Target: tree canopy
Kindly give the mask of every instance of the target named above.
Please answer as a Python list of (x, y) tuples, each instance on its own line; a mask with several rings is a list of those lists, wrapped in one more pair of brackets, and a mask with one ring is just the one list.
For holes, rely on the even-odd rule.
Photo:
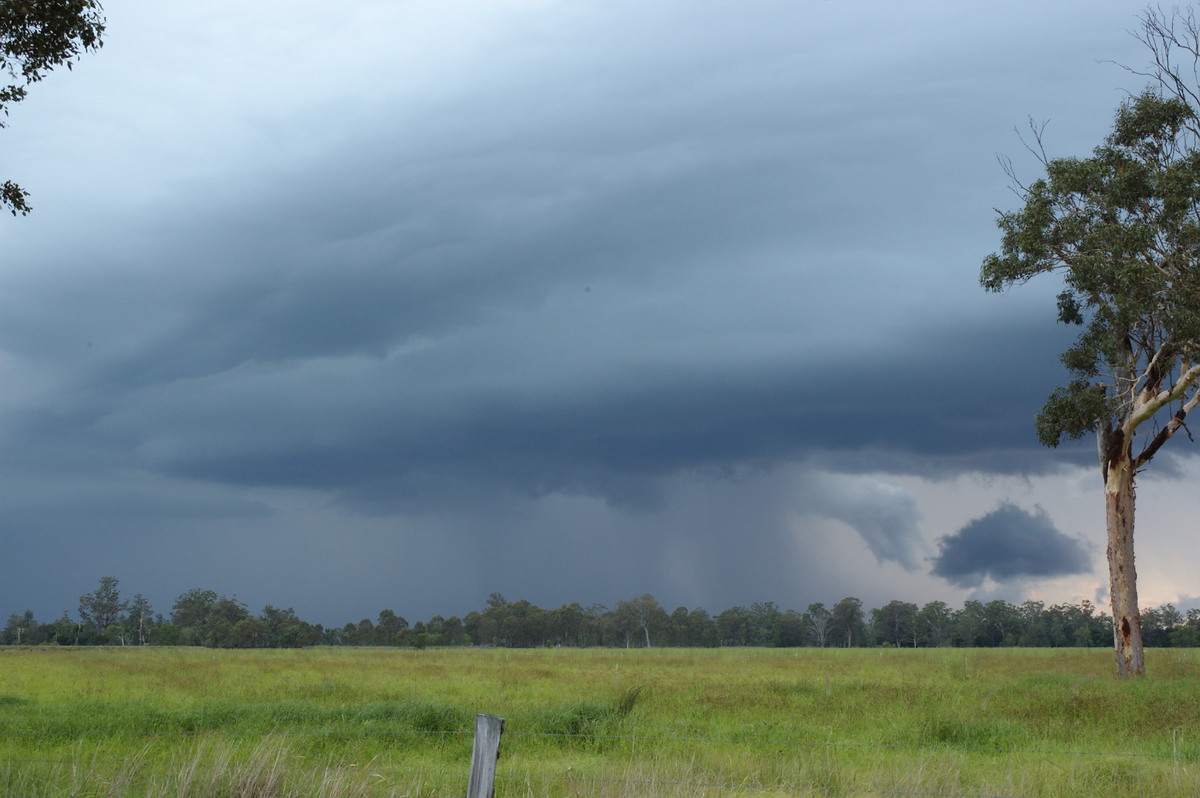
[[(99, 49), (103, 44), (102, 38), (105, 28), (102, 6), (97, 0), (9, 0), (0, 4), (0, 69), (6, 72), (11, 82), (0, 88), (0, 109), (7, 118), (10, 106), (25, 99), (29, 85), (40, 81), (56, 67), (64, 65), (68, 68), (85, 52)], [(0, 188), (0, 203), (14, 214), (28, 214), (27, 192), (14, 182), (6, 181)], [(0, 128), (7, 124), (0, 119)]]
[(1083, 328), (1076, 343), (1061, 356), (1073, 379), (1051, 395), (1035, 422), (1039, 439), (1049, 447), (1096, 430), (1100, 436), (1102, 464), (1111, 449), (1131, 440), (1137, 428), (1165, 408), (1174, 408), (1170, 418), (1158, 424), (1134, 459), (1134, 469), (1146, 463), (1181, 425), (1198, 400), (1193, 388), (1200, 373), (1200, 272), (1194, 262), (1200, 251), (1200, 156), (1187, 125), (1195, 119), (1195, 111), (1183, 101), (1147, 92), (1122, 104), (1117, 113), (1113, 131), (1090, 158), (1043, 159), (1047, 176), (1023, 189), (1024, 208), (998, 216), (1003, 235), (1001, 252), (984, 259), (982, 285), (995, 292), (1044, 272), (1060, 272), (1066, 286), (1058, 296), (1058, 319)]

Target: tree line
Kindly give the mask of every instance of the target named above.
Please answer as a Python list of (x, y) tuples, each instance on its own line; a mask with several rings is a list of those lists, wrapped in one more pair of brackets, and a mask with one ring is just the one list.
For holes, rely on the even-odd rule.
[[(1032, 599), (1018, 605), (999, 599), (986, 602), (968, 600), (957, 610), (941, 600), (919, 605), (897, 599), (868, 611), (857, 597), (846, 597), (829, 607), (818, 601), (802, 611), (781, 608), (771, 601), (732, 607), (713, 616), (702, 608), (679, 607), (668, 613), (650, 593), (620, 602), (614, 607), (571, 603), (549, 611), (524, 600), (511, 601), (493, 592), (483, 609), (462, 616), (437, 616), (412, 623), (391, 609), (343, 626), (326, 627), (304, 621), (293, 610), (268, 605), (255, 616), (242, 601), (204, 589), (191, 589), (178, 597), (167, 614), (156, 611), (141, 593), (124, 600), (115, 577), (103, 577), (95, 590), (80, 597), (75, 618), (65, 611), (60, 618), (43, 624), (29, 611), (11, 614), (0, 636), (0, 645), (174, 645), (225, 648), (285, 648), (323, 645), (422, 648), (433, 646), (565, 647), (711, 647), (734, 646), (785, 647), (1096, 647), (1112, 645), (1111, 619), (1089, 602), (1049, 605)], [(1200, 647), (1200, 608), (1182, 613), (1170, 603), (1141, 613), (1147, 646)]]

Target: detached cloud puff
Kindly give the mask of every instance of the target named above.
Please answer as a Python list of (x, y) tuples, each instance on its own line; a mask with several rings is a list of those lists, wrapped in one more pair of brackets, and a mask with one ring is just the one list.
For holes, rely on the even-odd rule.
[(967, 588), (979, 586), (987, 576), (999, 582), (1026, 577), (1049, 577), (1092, 572), (1091, 558), (1082, 542), (1058, 531), (1044, 511), (1030, 513), (1006, 502), (994, 511), (967, 524), (955, 534), (939, 539), (939, 554), (933, 561), (932, 574), (944, 578), (956, 586)]

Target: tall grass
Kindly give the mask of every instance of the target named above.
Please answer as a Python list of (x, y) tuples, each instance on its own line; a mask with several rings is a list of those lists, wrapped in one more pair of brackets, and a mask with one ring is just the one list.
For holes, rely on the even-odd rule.
[(186, 649), (0, 649), (0, 794), (74, 796), (413, 796), (461, 794), (465, 789), (474, 713), (487, 712), (507, 717), (496, 793), (501, 796), (832, 795), (887, 791), (926, 794), (1077, 796), (1103, 790), (1164, 796), (1197, 794), (1200, 774), (1200, 651), (1149, 651), (1150, 679), (1125, 684), (1110, 677), (1111, 652), (1082, 650), (449, 650), (315, 649), (299, 651), (217, 651)]

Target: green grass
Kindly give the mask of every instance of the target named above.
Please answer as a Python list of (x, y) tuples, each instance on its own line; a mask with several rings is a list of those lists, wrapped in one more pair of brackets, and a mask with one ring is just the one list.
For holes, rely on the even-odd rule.
[(1111, 677), (1111, 652), (1079, 649), (927, 650), (402, 650), (348, 649), (273, 650), (0, 648), (0, 794), (52, 796), (437, 796), (464, 794), (475, 713), (486, 712), (506, 717), (497, 796), (857, 795), (877, 793), (1072, 796), (1108, 793), (1166, 796), (1200, 794), (1200, 651), (1148, 651), (1149, 678), (1124, 684)]

